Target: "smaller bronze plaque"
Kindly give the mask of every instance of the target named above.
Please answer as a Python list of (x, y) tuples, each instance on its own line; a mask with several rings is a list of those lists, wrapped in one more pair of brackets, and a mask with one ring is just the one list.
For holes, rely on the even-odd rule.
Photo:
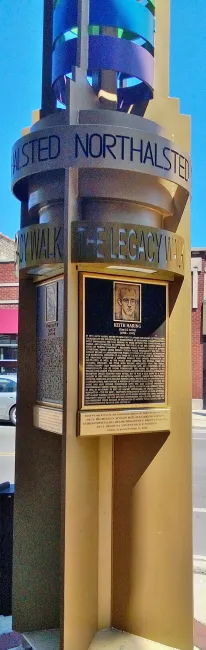
[(56, 323), (58, 319), (57, 300), (57, 286), (58, 286), (57, 282), (53, 282), (55, 283), (48, 283), (48, 285), (46, 285), (46, 316), (45, 314), (46, 319), (46, 323)]
[(48, 404), (48, 408), (52, 404), (62, 405), (63, 401), (63, 331), (64, 297), (64, 281), (61, 276), (52, 281), (41, 282), (36, 285), (36, 399), (37, 403)]
[(80, 436), (89, 436), (114, 435), (134, 434), (150, 432), (170, 431), (170, 408), (151, 408), (153, 409), (148, 409), (109, 411), (80, 411), (78, 414), (78, 432)]
[(51, 408), (35, 405), (33, 409), (33, 418), (34, 426), (38, 428), (58, 434), (62, 435), (62, 426), (63, 416), (62, 409), (55, 408)]

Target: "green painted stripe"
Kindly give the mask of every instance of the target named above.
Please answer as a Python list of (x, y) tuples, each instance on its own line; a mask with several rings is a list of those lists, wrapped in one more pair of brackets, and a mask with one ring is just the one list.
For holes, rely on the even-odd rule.
[[(139, 35), (133, 32), (127, 31), (123, 29), (118, 28), (117, 31), (117, 37), (120, 39), (131, 40), (129, 41), (139, 38)], [(55, 43), (55, 47), (59, 45), (68, 40), (69, 34), (73, 33), (77, 38), (78, 34), (78, 29), (77, 27), (73, 27), (73, 28), (64, 34), (63, 34), (57, 38)], [(89, 25), (88, 27), (88, 31), (89, 35), (99, 35), (100, 33), (100, 27), (98, 26), (93, 26)]]
[(147, 0), (146, 8), (154, 15), (155, 13), (156, 0)]

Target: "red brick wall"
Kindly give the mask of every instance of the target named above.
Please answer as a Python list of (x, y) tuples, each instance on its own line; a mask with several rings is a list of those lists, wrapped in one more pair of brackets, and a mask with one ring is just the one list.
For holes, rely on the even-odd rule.
[(205, 257), (204, 253), (201, 255), (195, 255), (195, 257), (202, 257), (202, 269), (201, 273), (198, 273), (198, 305), (197, 309), (192, 309), (192, 395), (193, 399), (203, 399), (203, 347), (202, 324), (202, 309), (204, 294), (204, 279)]
[(18, 300), (18, 287), (0, 287), (0, 300)]
[(15, 283), (18, 282), (18, 279), (15, 272), (15, 266), (13, 262), (1, 263), (0, 261), (0, 283), (7, 282), (11, 282)]
[[(15, 272), (15, 266), (14, 262), (7, 262), (5, 263), (0, 261), (0, 284), (7, 283), (18, 283), (18, 278)], [(9, 301), (10, 300), (18, 300), (19, 289), (18, 286), (14, 287), (9, 287), (5, 286), (5, 287), (0, 286), (0, 301), (5, 300)], [(14, 303), (8, 303), (4, 304), (0, 304), (0, 309), (16, 309), (18, 305)]]

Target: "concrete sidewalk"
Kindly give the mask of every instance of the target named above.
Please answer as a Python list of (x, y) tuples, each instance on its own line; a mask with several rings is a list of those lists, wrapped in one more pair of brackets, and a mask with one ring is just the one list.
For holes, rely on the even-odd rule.
[(32, 650), (29, 644), (25, 642), (23, 636), (19, 633), (12, 631), (12, 616), (5, 617), (0, 614), (0, 650)]
[[(206, 650), (206, 557), (198, 556), (194, 556), (193, 560), (194, 564), (194, 635), (194, 647), (200, 650)], [(206, 410), (197, 411), (199, 410), (192, 410), (192, 424), (193, 428), (206, 429)], [(202, 432), (202, 436), (206, 435)]]
[[(206, 650), (206, 575), (199, 573), (194, 574), (194, 650)], [(0, 650), (27, 650), (31, 649), (30, 645), (25, 645), (21, 636), (11, 631), (12, 629), (12, 621), (11, 617), (0, 616)], [(154, 648), (165, 648), (167, 647), (141, 639), (140, 646), (141, 650), (148, 648), (148, 650)], [(123, 648), (122, 642), (119, 647)], [(172, 650), (172, 648), (168, 648), (168, 650)], [(134, 646), (131, 647), (135, 650)]]
[(199, 410), (201, 411), (195, 410), (193, 410), (192, 413), (192, 424), (193, 428), (206, 428), (206, 411), (204, 410)]
[[(199, 572), (194, 574), (194, 643), (197, 648), (201, 650), (206, 650), (206, 571), (204, 566), (205, 574)], [(206, 560), (205, 563), (206, 566)], [(200, 566), (201, 569), (201, 563)]]

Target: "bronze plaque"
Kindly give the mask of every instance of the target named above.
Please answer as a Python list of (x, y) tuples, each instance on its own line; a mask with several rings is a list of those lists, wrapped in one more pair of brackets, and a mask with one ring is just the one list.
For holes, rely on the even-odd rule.
[(135, 408), (139, 406), (160, 405), (166, 405), (167, 401), (166, 373), (167, 361), (167, 284), (163, 282), (139, 281), (133, 279), (89, 274), (81, 274), (81, 289), (80, 357), (79, 409), (106, 409)]
[(118, 435), (144, 433), (148, 432), (170, 431), (170, 409), (166, 408), (153, 408), (147, 409), (146, 409), (109, 411), (80, 411), (78, 418), (78, 435), (85, 436)]
[(34, 426), (41, 429), (62, 435), (62, 426), (63, 418), (62, 409), (46, 407), (38, 405), (35, 405), (33, 409), (33, 418)]
[(44, 281), (36, 285), (36, 302), (37, 306), (36, 315), (36, 401), (41, 403), (61, 405), (63, 402), (63, 320), (64, 306), (63, 302), (64, 290), (64, 281), (61, 276), (52, 280)]

